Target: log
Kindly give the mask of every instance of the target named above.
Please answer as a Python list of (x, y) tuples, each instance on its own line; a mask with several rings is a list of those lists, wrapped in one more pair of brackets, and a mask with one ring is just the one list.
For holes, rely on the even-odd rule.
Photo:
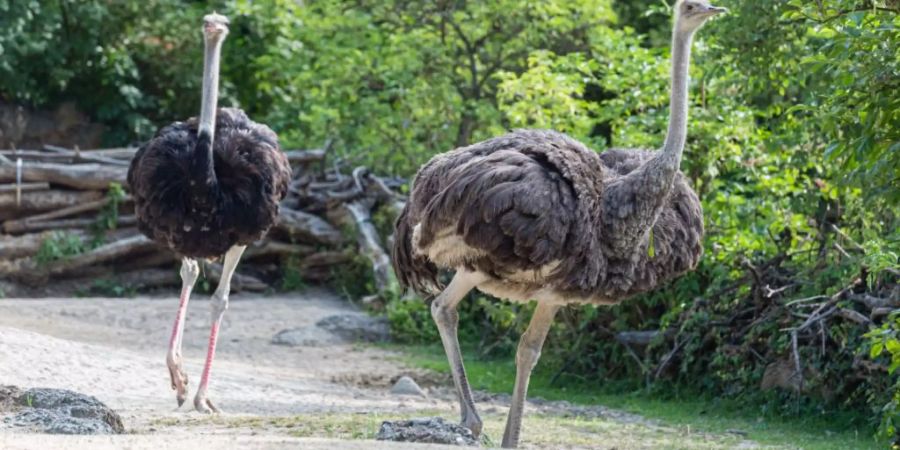
[(124, 271), (140, 270), (165, 266), (172, 267), (178, 267), (180, 261), (177, 256), (167, 249), (159, 247), (151, 251), (135, 255), (117, 265), (117, 269)]
[[(236, 272), (232, 275), (231, 292), (244, 291), (262, 292), (269, 289), (269, 285), (254, 277)], [(205, 273), (208, 278), (217, 283), (220, 282), (223, 268), (220, 263), (204, 262), (205, 268)]]
[(256, 258), (268, 256), (280, 256), (303, 255), (307, 255), (315, 252), (315, 248), (311, 246), (296, 244), (291, 244), (270, 240), (266, 240), (255, 243), (247, 248), (242, 259), (246, 260)]
[[(29, 234), (17, 237), (0, 235), (0, 258), (9, 259), (13, 259), (27, 257), (37, 254), (43, 243), (47, 239), (52, 237), (53, 232), (45, 232), (36, 234)], [(73, 231), (75, 236), (83, 239), (86, 234), (82, 231)]]
[(55, 275), (64, 274), (76, 270), (80, 268), (113, 260), (138, 252), (145, 251), (153, 248), (157, 245), (146, 237), (142, 235), (136, 235), (107, 244), (106, 244), (86, 253), (70, 258), (52, 262), (47, 265), (44, 271), (51, 275)]
[(42, 191), (51, 189), (49, 183), (43, 182), (38, 182), (36, 183), (21, 183), (20, 185), (12, 184), (6, 184), (0, 185), (0, 193), (15, 193), (18, 189), (18, 191), (23, 192)]
[(79, 191), (57, 190), (51, 190), (49, 191), (39, 191), (23, 192), (21, 196), (21, 203), (16, 205), (16, 193), (0, 193), (0, 209), (14, 209), (32, 211), (43, 211), (54, 209), (65, 208), (90, 202), (100, 199), (104, 196), (103, 192), (97, 191)]
[(284, 152), (288, 159), (289, 163), (294, 164), (307, 164), (312, 162), (316, 162), (324, 160), (326, 152), (326, 149), (314, 149), (310, 150), (288, 150)]
[(69, 155), (75, 163), (89, 162), (128, 167), (131, 164), (127, 161), (110, 158), (100, 155), (82, 152), (77, 147), (73, 150), (68, 149), (61, 147), (49, 145), (45, 145), (44, 148), (57, 152), (57, 154)]
[(114, 281), (124, 286), (137, 290), (173, 286), (178, 286), (181, 282), (178, 272), (173, 270), (157, 269), (143, 269), (122, 273), (117, 273), (112, 277)]
[[(123, 166), (114, 166), (103, 164), (88, 164), (68, 165), (48, 163), (24, 163), (22, 170), (22, 180), (30, 182), (46, 182), (62, 185), (81, 190), (100, 190), (107, 189), (112, 182), (119, 183), (125, 186), (127, 168)], [(13, 182), (16, 178), (16, 165), (0, 164), (0, 182)]]
[(362, 253), (371, 261), (377, 292), (381, 293), (397, 284), (394, 276), (390, 259), (383, 247), (377, 231), (371, 220), (371, 208), (374, 201), (359, 200), (348, 203), (345, 207), (355, 221), (358, 233), (357, 241)]
[(299, 265), (301, 269), (309, 269), (333, 266), (351, 261), (354, 257), (351, 253), (344, 251), (322, 251), (310, 255), (302, 259)]
[[(83, 218), (79, 219), (71, 219), (40, 221), (30, 221), (20, 225), (18, 228), (19, 232), (35, 232), (47, 230), (61, 229), (86, 228), (93, 225), (98, 221), (94, 218)], [(133, 215), (119, 215), (117, 222), (117, 227), (126, 227), (136, 225), (136, 217)]]
[[(97, 210), (107, 205), (110, 201), (107, 197), (103, 199), (92, 201), (55, 211), (4, 222), (3, 228), (6, 233), (14, 234), (23, 232), (28, 229), (28, 224), (38, 222), (48, 221), (86, 212)], [(120, 203), (130, 202), (133, 199), (129, 196), (125, 196), (120, 201)]]
[(63, 275), (85, 268), (110, 261), (154, 248), (157, 245), (143, 235), (136, 235), (103, 245), (93, 250), (71, 257), (51, 262), (41, 266), (31, 258), (24, 258), (8, 262), (0, 261), (0, 275), (8, 275), (34, 283), (45, 282), (50, 276)]
[(281, 230), (287, 233), (292, 237), (314, 243), (321, 243), (335, 245), (339, 244), (343, 241), (343, 237), (337, 229), (320, 217), (304, 212), (282, 207), (276, 222), (276, 227)]

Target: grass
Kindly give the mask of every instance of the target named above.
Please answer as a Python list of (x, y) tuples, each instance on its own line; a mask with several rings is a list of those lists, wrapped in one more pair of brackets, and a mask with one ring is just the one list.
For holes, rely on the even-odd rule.
[[(771, 414), (764, 414), (759, 407), (736, 401), (692, 396), (664, 399), (659, 395), (649, 395), (644, 391), (624, 390), (614, 391), (615, 387), (594, 383), (583, 382), (573, 386), (555, 386), (551, 384), (552, 373), (542, 369), (539, 363), (529, 387), (529, 396), (552, 400), (565, 400), (582, 405), (601, 405), (626, 411), (659, 421), (666, 427), (673, 427), (682, 434), (744, 435), (744, 438), (768, 447), (835, 450), (884, 448), (874, 439), (874, 429), (849, 425), (848, 416), (859, 422), (859, 417), (841, 414), (795, 417), (781, 417)], [(498, 393), (511, 393), (515, 378), (514, 358), (488, 361), (481, 361), (470, 358), (466, 363), (468, 377), (474, 389)], [(403, 361), (410, 366), (448, 373), (450, 368), (440, 346), (421, 346), (395, 345), (390, 348), (403, 353)], [(679, 448), (660, 443), (661, 448)], [(530, 431), (525, 433), (525, 438), (530, 440)], [(634, 444), (619, 448), (635, 448)], [(464, 355), (475, 353), (463, 350)], [(711, 441), (712, 449), (718, 445)]]
[[(524, 428), (528, 431), (522, 443), (522, 448), (596, 448), (597, 442), (602, 442), (605, 448), (634, 449), (730, 449), (740, 445), (741, 437), (692, 432), (688, 430), (649, 426), (642, 424), (625, 424), (604, 420), (550, 416), (533, 414), (525, 418)], [(329, 413), (307, 414), (279, 417), (239, 416), (208, 416), (158, 419), (152, 424), (157, 427), (192, 427), (215, 426), (240, 432), (244, 430), (258, 433), (262, 430), (271, 433), (303, 438), (313, 437), (349, 440), (370, 440), (375, 438), (382, 421), (406, 419), (407, 415), (420, 417), (429, 416), (447, 416), (447, 411), (426, 409), (408, 413)], [(488, 411), (483, 414), (485, 422), (485, 435), (493, 437), (485, 442), (485, 447), (497, 447), (502, 433), (504, 414), (499, 411)]]

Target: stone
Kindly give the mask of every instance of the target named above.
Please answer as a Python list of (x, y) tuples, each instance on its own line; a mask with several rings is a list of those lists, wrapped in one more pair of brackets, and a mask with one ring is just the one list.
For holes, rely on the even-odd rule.
[(390, 390), (391, 394), (398, 395), (409, 395), (427, 397), (426, 393), (422, 389), (411, 377), (404, 375), (398, 379)]
[(474, 437), (469, 429), (454, 423), (446, 423), (441, 417), (431, 417), (427, 418), (420, 418), (402, 421), (387, 421), (383, 422), (376, 437), (377, 440), (400, 442), (433, 443), (438, 444), (467, 446), (478, 446), (479, 442)]
[(326, 346), (341, 343), (341, 339), (323, 330), (313, 327), (302, 327), (300, 328), (286, 329), (279, 332), (273, 337), (271, 342), (276, 345), (281, 345), (293, 347), (302, 346), (309, 347)]
[(54, 434), (120, 434), (125, 432), (121, 418), (117, 413), (94, 397), (62, 389), (36, 388), (22, 391), (14, 386), (0, 387), (0, 414), (13, 413), (2, 419), (5, 425), (26, 428), (31, 431)]
[(390, 330), (387, 318), (381, 317), (372, 317), (362, 314), (342, 314), (327, 317), (317, 322), (316, 326), (328, 331), (346, 341), (354, 342), (357, 341), (363, 341), (372, 343), (381, 342), (386, 342), (390, 340)]

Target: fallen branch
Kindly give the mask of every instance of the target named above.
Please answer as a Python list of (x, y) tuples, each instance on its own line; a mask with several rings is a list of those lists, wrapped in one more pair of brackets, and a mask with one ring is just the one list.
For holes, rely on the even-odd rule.
[(94, 201), (102, 198), (104, 194), (99, 191), (79, 191), (57, 190), (52, 190), (48, 191), (38, 191), (22, 192), (20, 200), (17, 205), (16, 193), (0, 193), (0, 209), (16, 209), (26, 211), (43, 211), (68, 207)]
[(371, 220), (371, 205), (372, 201), (358, 200), (346, 204), (345, 207), (354, 219), (358, 232), (357, 241), (362, 251), (370, 261), (372, 265), (377, 291), (381, 293), (396, 284), (390, 260), (382, 245), (377, 231)]
[(43, 182), (38, 182), (34, 183), (8, 184), (0, 185), (0, 194), (5, 193), (14, 193), (17, 191), (22, 192), (43, 191), (51, 189), (49, 183)]
[[(111, 201), (107, 197), (102, 199), (89, 202), (50, 212), (15, 220), (6, 221), (3, 225), (4, 232), (12, 234), (21, 233), (28, 230), (29, 224), (67, 217), (73, 215), (97, 210), (107, 205)], [(126, 196), (119, 201), (122, 203), (130, 202), (132, 197)]]
[[(67, 165), (47, 163), (24, 163), (22, 170), (22, 180), (29, 182), (45, 182), (62, 185), (81, 190), (100, 190), (108, 188), (111, 183), (115, 182), (126, 185), (126, 168), (122, 167), (103, 164), (89, 164)], [(0, 182), (12, 182), (16, 180), (16, 167), (12, 165), (0, 165)]]
[[(97, 223), (97, 219), (93, 218), (85, 218), (81, 219), (71, 219), (40, 221), (31, 221), (17, 225), (17, 232), (34, 232), (58, 229), (72, 229), (87, 228), (92, 226)], [(126, 216), (119, 216), (116, 223), (118, 227), (126, 227), (136, 225), (136, 218), (132, 215)]]
[(313, 242), (337, 245), (343, 241), (343, 237), (337, 229), (320, 217), (304, 212), (282, 207), (277, 220), (276, 227), (290, 235), (290, 237)]

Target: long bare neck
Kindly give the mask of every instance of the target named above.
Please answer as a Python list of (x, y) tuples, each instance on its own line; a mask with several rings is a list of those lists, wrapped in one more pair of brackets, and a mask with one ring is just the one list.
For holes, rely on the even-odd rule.
[(214, 156), (213, 152), (218, 91), (219, 67), (222, 39), (218, 38), (205, 40), (205, 48), (201, 111), (196, 142), (192, 159), (190, 172), (193, 200), (196, 204), (203, 204), (208, 201), (210, 193), (217, 182), (214, 166)]
[(670, 113), (668, 129), (662, 152), (666, 155), (668, 160), (677, 167), (680, 162), (686, 139), (687, 131), (689, 70), (692, 36), (693, 32), (680, 32), (676, 22), (672, 40), (670, 108)]
[(679, 26), (676, 20), (672, 44), (672, 70), (669, 125), (665, 142), (661, 150), (639, 167), (624, 177), (610, 181), (603, 192), (601, 209), (604, 238), (609, 256), (627, 258), (649, 245), (650, 231), (667, 202), (678, 171), (686, 139), (687, 127), (689, 64), (692, 32), (679, 32)]
[(199, 132), (207, 132), (211, 143), (214, 137), (219, 80), (219, 74), (220, 58), (223, 39), (219, 38), (205, 39), (203, 80), (202, 85), (202, 98), (199, 128)]

